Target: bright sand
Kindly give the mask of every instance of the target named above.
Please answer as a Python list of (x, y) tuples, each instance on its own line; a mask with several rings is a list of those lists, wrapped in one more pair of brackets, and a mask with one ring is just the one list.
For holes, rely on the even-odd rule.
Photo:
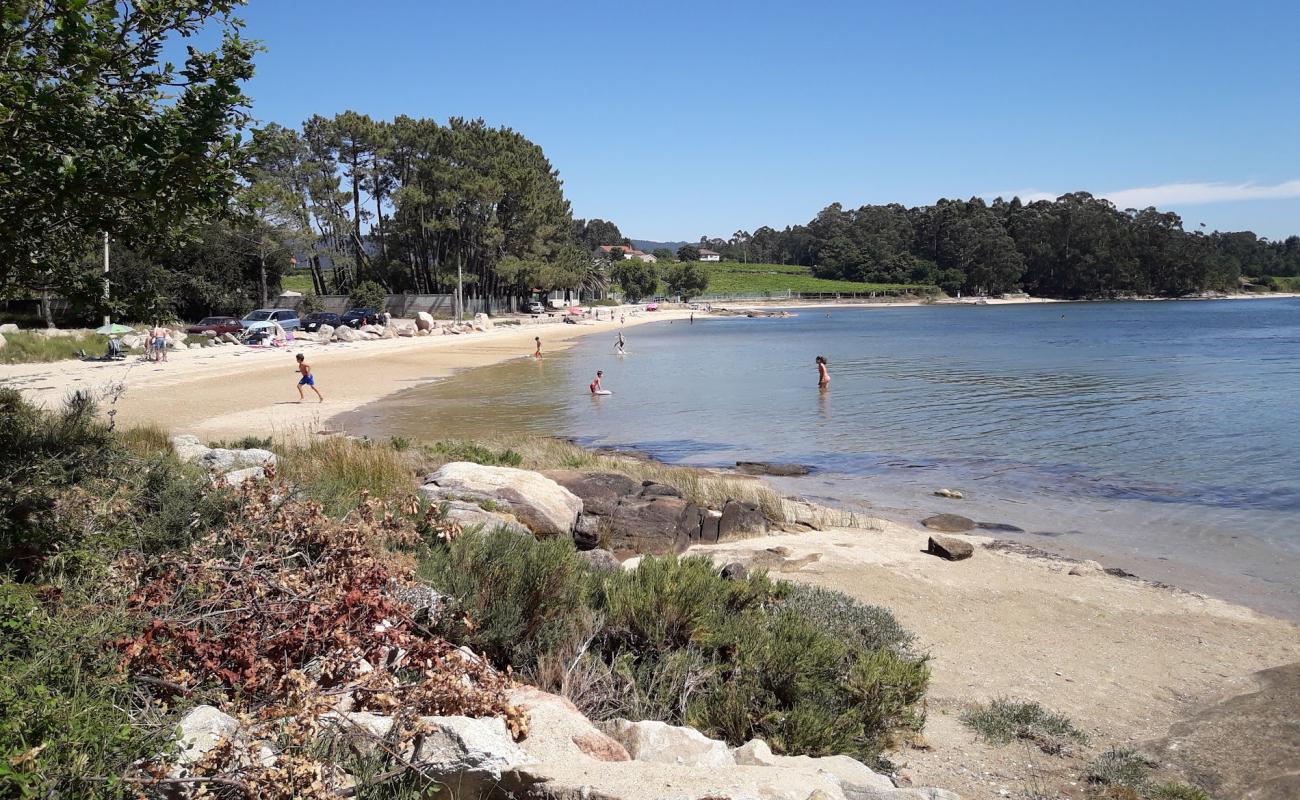
[[(1058, 782), (1077, 772), (1079, 760), (1115, 746), (1164, 737), (1170, 725), (1218, 698), (1251, 690), (1255, 671), (1300, 660), (1300, 628), (1209, 598), (1104, 575), (1069, 576), (1061, 563), (977, 548), (974, 559), (953, 564), (922, 554), (926, 533), (877, 520), (871, 530), (837, 530), (757, 539), (713, 547), (718, 558), (765, 558), (773, 572), (843, 590), (865, 601), (890, 606), (934, 659), (926, 738), (932, 750), (905, 750), (897, 756), (923, 785), (947, 786), (968, 798), (994, 798), (1021, 792), (1043, 768)], [(262, 435), (297, 436), (323, 430), (328, 419), (400, 390), (465, 369), (532, 355), (534, 335), (542, 338), (544, 356), (586, 334), (613, 335), (619, 325), (605, 321), (583, 325), (529, 324), (482, 333), (258, 350), (234, 346), (171, 353), (168, 364), (71, 362), (0, 366), (0, 380), (43, 404), (54, 404), (76, 388), (102, 395), (116, 382), (127, 386), (113, 407), (122, 426), (144, 423), (209, 439)], [(980, 743), (956, 720), (964, 704), (999, 696), (1036, 700), (1065, 713), (1092, 735), (1093, 744), (1075, 760), (1030, 754), (1021, 746), (996, 749)], [(327, 401), (297, 403), (295, 352), (304, 352)], [(676, 311), (628, 317), (627, 326), (685, 315)], [(782, 557), (761, 554), (778, 545), (790, 551)]]

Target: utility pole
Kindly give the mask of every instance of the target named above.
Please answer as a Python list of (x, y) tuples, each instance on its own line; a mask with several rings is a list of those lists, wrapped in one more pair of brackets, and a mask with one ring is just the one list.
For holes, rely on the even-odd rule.
[(103, 325), (108, 326), (111, 324), (111, 317), (108, 310), (108, 303), (110, 299), (109, 261), (110, 253), (110, 237), (106, 230), (103, 235), (103, 297), (105, 304), (105, 313)]
[(455, 310), (455, 322), (460, 323), (462, 319), (463, 307), (463, 268), (462, 259), (458, 257), (457, 262), (457, 271), (458, 275), (457, 284)]

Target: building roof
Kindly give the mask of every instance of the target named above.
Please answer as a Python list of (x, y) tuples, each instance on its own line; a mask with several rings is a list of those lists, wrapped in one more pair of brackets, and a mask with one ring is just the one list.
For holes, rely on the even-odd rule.
[(621, 250), (624, 254), (633, 255), (642, 255), (644, 253), (634, 247), (625, 245), (601, 245), (598, 249), (603, 252), (610, 253), (615, 249)]
[(698, 252), (701, 256), (708, 255), (721, 255), (718, 252), (703, 248), (699, 248)]

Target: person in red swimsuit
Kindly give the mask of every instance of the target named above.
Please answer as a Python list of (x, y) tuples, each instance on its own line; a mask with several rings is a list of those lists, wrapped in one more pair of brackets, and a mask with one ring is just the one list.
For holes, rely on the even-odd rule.
[(829, 388), (830, 378), (827, 368), (827, 361), (824, 356), (818, 355), (815, 360), (819, 371), (819, 376), (818, 387), (824, 390)]
[(601, 380), (603, 375), (603, 371), (598, 370), (595, 378), (589, 387), (592, 394), (595, 395), (601, 388)]

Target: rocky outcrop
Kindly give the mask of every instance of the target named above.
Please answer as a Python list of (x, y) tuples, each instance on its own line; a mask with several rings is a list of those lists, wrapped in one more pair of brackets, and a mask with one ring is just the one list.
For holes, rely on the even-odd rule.
[(766, 462), (736, 461), (736, 468), (738, 472), (751, 475), (763, 475), (784, 477), (793, 476), (802, 476), (810, 474), (813, 468), (799, 464), (786, 464)]
[(969, 542), (953, 537), (936, 534), (929, 537), (926, 552), (950, 561), (957, 561), (970, 558), (973, 554), (973, 547)]
[(173, 450), (181, 461), (196, 463), (217, 475), (215, 481), (218, 485), (237, 486), (251, 480), (259, 480), (265, 477), (265, 469), (276, 464), (276, 456), (271, 451), (259, 448), (233, 449), (208, 447), (193, 435), (178, 435), (171, 438)]
[(532, 761), (526, 752), (514, 742), (504, 721), (496, 717), (474, 718), (462, 716), (419, 717), (424, 733), (415, 750), (411, 762), (446, 779), (451, 777), (460, 790), (464, 791), (473, 786), (490, 786), (499, 782), (504, 772), (516, 769)]
[(187, 712), (178, 725), (178, 750), (174, 760), (178, 765), (187, 766), (198, 761), (208, 752), (224, 740), (233, 738), (239, 729), (239, 723), (235, 718), (209, 705), (199, 705)]
[(972, 530), (977, 526), (974, 520), (958, 515), (945, 513), (934, 515), (923, 520), (921, 524), (929, 529), (947, 533), (958, 533)]
[(603, 724), (602, 728), (609, 736), (623, 746), (631, 757), (638, 761), (698, 767), (719, 767), (734, 766), (737, 762), (725, 742), (708, 738), (693, 728), (669, 725), (663, 722), (651, 720), (635, 722), (619, 719)]
[(617, 557), (611, 551), (604, 549), (598, 548), (587, 550), (579, 551), (579, 555), (586, 561), (589, 567), (595, 570), (603, 570), (616, 571), (620, 569), (620, 563)]
[(583, 509), (583, 501), (564, 487), (539, 473), (515, 468), (487, 466), (468, 462), (450, 462), (426, 477), (420, 491), (436, 502), (446, 499), (490, 500), (505, 506), (526, 526), (538, 535), (570, 535)]
[(840, 755), (822, 757), (774, 755), (764, 740), (755, 739), (734, 750), (735, 761), (739, 764), (785, 768), (805, 769), (831, 776), (836, 782), (847, 800), (873, 800), (878, 797), (895, 797), (896, 787), (889, 777), (879, 774), (852, 758)]
[(457, 522), (464, 528), (479, 527), (485, 532), (500, 528), (504, 528), (513, 532), (532, 536), (531, 531), (526, 527), (512, 514), (490, 511), (485, 510), (475, 503), (461, 500), (444, 501), (442, 508), (446, 518)]

